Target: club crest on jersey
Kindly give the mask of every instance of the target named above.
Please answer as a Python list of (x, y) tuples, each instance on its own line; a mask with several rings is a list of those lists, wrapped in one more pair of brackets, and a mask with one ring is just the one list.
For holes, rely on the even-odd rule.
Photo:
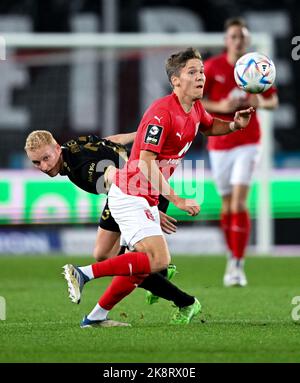
[(163, 127), (157, 125), (149, 124), (147, 128), (147, 130), (144, 142), (148, 144), (158, 145), (160, 140), (161, 135), (163, 130)]
[(149, 209), (145, 209), (144, 211), (147, 218), (148, 219), (154, 221), (155, 221), (154, 217), (152, 213)]

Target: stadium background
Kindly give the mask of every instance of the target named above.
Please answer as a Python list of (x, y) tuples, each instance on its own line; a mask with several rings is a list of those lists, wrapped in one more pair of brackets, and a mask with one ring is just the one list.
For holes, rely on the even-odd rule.
[[(147, 61), (142, 50), (118, 50), (113, 53), (114, 59), (108, 62), (108, 67), (113, 67), (114, 81), (107, 78), (107, 56), (90, 49), (87, 61), (82, 60), (80, 51), (31, 49), (14, 49), (7, 52), (13, 62), (1, 62), (2, 74), (0, 78), (0, 166), (2, 175), (0, 181), (0, 253), (46, 253), (53, 251), (91, 253), (101, 198), (85, 195), (63, 178), (55, 182), (41, 178), (33, 171), (23, 151), (24, 141), (29, 132), (36, 129), (49, 129), (60, 143), (80, 134), (95, 133), (101, 136), (121, 132), (129, 132), (135, 130), (144, 109), (154, 99), (169, 91), (167, 81), (159, 71), (151, 73), (151, 79), (147, 71)], [(75, 32), (165, 32), (171, 33), (188, 32), (222, 32), (225, 18), (234, 15), (240, 15), (245, 17), (254, 32), (268, 32), (274, 39), (274, 60), (276, 64), (280, 106), (274, 113), (273, 150), (273, 163), (274, 171), (270, 180), (275, 186), (271, 198), (273, 205), (274, 227), (274, 241), (276, 245), (299, 245), (299, 228), (300, 206), (299, 202), (300, 146), (299, 114), (300, 84), (299, 61), (292, 59), (292, 37), (298, 35), (297, 31), (300, 9), (296, 1), (282, 2), (265, 0), (262, 7), (259, 1), (252, 2), (227, 0), (221, 1), (129, 1), (22, 1), (14, 2), (3, 0), (0, 5), (0, 32), (70, 33)], [(198, 249), (190, 244), (190, 252), (218, 253), (223, 251), (222, 236), (218, 228), (219, 201), (209, 176), (209, 168), (204, 139), (195, 141), (188, 154), (187, 159), (204, 159), (206, 182), (206, 192), (200, 221), (180, 223), (181, 229), (176, 237), (170, 239), (171, 248), (180, 252), (182, 245), (184, 250), (192, 232), (199, 236)], [(250, 199), (252, 215), (255, 219), (256, 189), (252, 188)], [(277, 247), (279, 253), (299, 252), (289, 247)], [(250, 244), (256, 244), (255, 224)], [(204, 58), (215, 51), (203, 51)], [(167, 51), (161, 53), (161, 61), (167, 55)]]

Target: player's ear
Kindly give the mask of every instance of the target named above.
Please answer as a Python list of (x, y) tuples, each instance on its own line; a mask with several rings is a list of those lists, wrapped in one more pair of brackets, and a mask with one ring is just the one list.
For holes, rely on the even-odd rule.
[(180, 81), (178, 76), (174, 75), (171, 77), (171, 83), (174, 88), (179, 86), (180, 85)]
[(55, 145), (55, 149), (58, 150), (56, 151), (60, 153), (61, 151), (61, 147), (57, 142)]

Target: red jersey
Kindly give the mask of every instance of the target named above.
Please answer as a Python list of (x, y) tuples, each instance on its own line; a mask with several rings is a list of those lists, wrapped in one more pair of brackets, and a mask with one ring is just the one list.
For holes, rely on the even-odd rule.
[[(227, 59), (227, 53), (222, 54), (208, 59), (204, 64), (206, 78), (205, 89), (204, 87), (205, 96), (211, 101), (219, 101), (230, 96), (237, 98), (239, 97), (247, 99), (250, 95), (237, 87), (234, 77), (234, 66), (229, 63)], [(256, 112), (252, 114), (252, 115), (249, 123), (245, 129), (227, 135), (219, 136), (208, 136), (208, 150), (227, 150), (241, 145), (258, 143), (260, 139), (260, 130), (259, 123)], [(226, 114), (212, 113), (213, 116), (225, 120), (233, 120), (234, 116), (234, 113)], [(265, 98), (269, 98), (273, 93), (277, 93), (275, 87), (272, 87), (261, 95)]]
[(195, 102), (189, 113), (185, 112), (180, 103), (175, 93), (171, 94), (153, 102), (151, 106), (146, 111), (139, 125), (134, 143), (129, 160), (123, 169), (117, 171), (116, 184), (125, 194), (140, 196), (145, 197), (151, 206), (157, 205), (159, 193), (151, 184), (141, 172), (138, 166), (138, 162), (141, 150), (146, 150), (157, 153), (156, 161), (160, 169), (166, 180), (171, 176), (192, 143), (198, 131), (204, 131), (210, 129), (213, 123), (213, 117), (207, 113), (199, 100)]

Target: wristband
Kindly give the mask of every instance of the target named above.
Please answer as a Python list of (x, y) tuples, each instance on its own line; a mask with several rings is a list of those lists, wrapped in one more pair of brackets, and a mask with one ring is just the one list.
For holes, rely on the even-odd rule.
[(237, 130), (239, 130), (235, 128), (235, 123), (234, 122), (230, 122), (229, 125), (229, 127), (230, 131), (235, 132)]

